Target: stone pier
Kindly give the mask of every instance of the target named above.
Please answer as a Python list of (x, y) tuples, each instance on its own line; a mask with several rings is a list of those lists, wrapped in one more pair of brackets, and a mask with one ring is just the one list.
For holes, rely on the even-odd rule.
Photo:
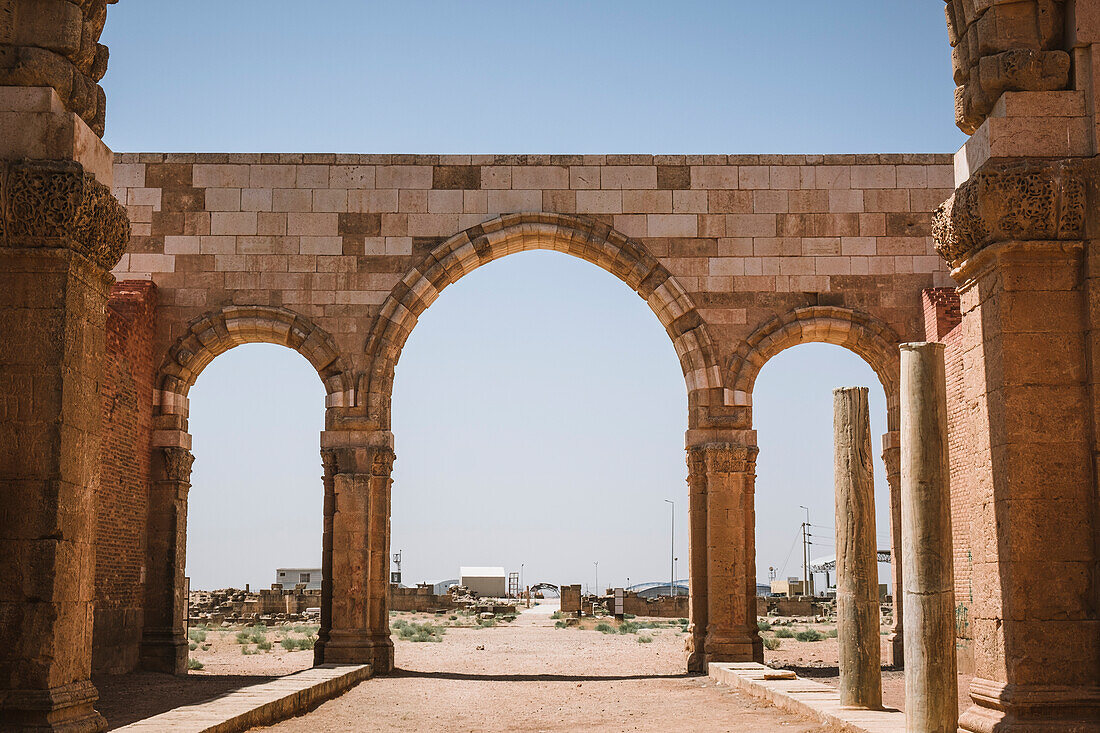
[(840, 701), (843, 706), (876, 709), (882, 706), (880, 627), (873, 472), (867, 387), (851, 387), (834, 389), (835, 505), (838, 639), (839, 643)]
[(913, 733), (936, 733), (956, 730), (958, 715), (950, 487), (947, 439), (947, 414), (943, 343), (911, 343), (901, 345), (901, 466), (904, 612), (906, 616), (905, 675), (907, 730)]

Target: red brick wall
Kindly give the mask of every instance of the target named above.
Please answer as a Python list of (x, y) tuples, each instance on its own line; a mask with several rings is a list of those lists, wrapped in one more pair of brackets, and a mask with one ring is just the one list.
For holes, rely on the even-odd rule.
[(93, 637), (93, 674), (113, 674), (132, 671), (137, 665), (143, 621), (144, 572), (154, 368), (153, 361), (155, 286), (149, 281), (125, 281), (113, 285), (107, 307), (107, 346), (101, 386), (102, 422), (101, 466), (96, 509), (95, 615)]
[(969, 620), (970, 607), (973, 601), (970, 527), (976, 480), (971, 469), (981, 457), (976, 455), (975, 440), (965, 438), (972, 433), (967, 426), (968, 413), (963, 390), (963, 336), (959, 296), (953, 287), (923, 290), (922, 299), (924, 308), (926, 340), (944, 343), (948, 415), (948, 429), (954, 558), (957, 648), (960, 672), (967, 673), (973, 668), (972, 635)]

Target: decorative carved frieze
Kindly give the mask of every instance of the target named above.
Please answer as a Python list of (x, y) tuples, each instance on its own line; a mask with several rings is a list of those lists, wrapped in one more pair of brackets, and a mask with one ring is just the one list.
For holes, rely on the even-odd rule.
[(751, 473), (755, 468), (755, 461), (759, 450), (756, 446), (728, 443), (714, 442), (688, 448), (689, 484), (693, 477), (725, 473)]
[(1067, 88), (1069, 84), (1070, 56), (1063, 48), (1065, 13), (1063, 0), (1023, 0), (1011, 3), (999, 3), (986, 0), (948, 0), (945, 9), (952, 52), (953, 74), (956, 85), (956, 124), (967, 134), (973, 134), (989, 114), (1000, 95), (1006, 91), (1049, 91)]
[(69, 248), (87, 257), (109, 271), (117, 264), (129, 242), (130, 226), (125, 209), (104, 185), (99, 182), (79, 164), (71, 161), (22, 160), (7, 162), (0, 169), (0, 242), (3, 246)]
[(932, 232), (937, 250), (952, 266), (956, 266), (979, 250), (991, 244), (1004, 241), (1079, 240), (1084, 237), (1087, 181), (1094, 166), (1088, 161), (1069, 160), (1063, 161), (1023, 160), (1018, 162), (986, 164), (933, 213)]
[(106, 73), (108, 61), (108, 48), (98, 42), (106, 19), (107, 5), (117, 0), (8, 0), (0, 11), (0, 86), (48, 86), (54, 88), (67, 108), (83, 119), (97, 135), (103, 136), (105, 119), (105, 93), (98, 83)]
[(194, 457), (189, 450), (177, 447), (166, 447), (161, 449), (163, 458), (165, 478), (169, 480), (184, 483), (190, 483), (191, 469)]

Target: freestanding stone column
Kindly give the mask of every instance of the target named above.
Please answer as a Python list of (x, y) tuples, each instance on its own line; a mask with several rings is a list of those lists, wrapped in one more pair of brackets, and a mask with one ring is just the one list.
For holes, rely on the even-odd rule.
[(834, 389), (835, 505), (838, 639), (839, 643), (840, 701), (843, 706), (877, 709), (882, 705), (877, 558), (873, 474), (867, 387)]
[(943, 343), (913, 343), (901, 345), (901, 453), (904, 609), (906, 614), (905, 675), (907, 730), (916, 733), (937, 733), (956, 730), (958, 715), (954, 609), (953, 544), (947, 434), (947, 414)]
[(193, 456), (187, 449), (180, 447), (155, 447), (153, 453), (149, 498), (144, 621), (141, 649), (141, 667), (147, 670), (175, 674), (186, 674), (188, 654), (185, 584), (187, 505)]
[(690, 449), (695, 455), (692, 460), (701, 461), (706, 481), (707, 553), (707, 626), (704, 646), (707, 662), (740, 661), (763, 661), (763, 647), (757, 629), (755, 595), (755, 520), (753, 499), (756, 446), (714, 442)]

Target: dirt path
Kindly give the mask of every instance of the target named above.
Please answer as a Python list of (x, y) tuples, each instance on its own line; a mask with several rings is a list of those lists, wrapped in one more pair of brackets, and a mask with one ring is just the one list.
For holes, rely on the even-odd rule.
[(439, 643), (417, 643), (396, 639), (397, 674), (370, 680), (306, 715), (277, 725), (272, 730), (311, 733), (352, 730), (363, 731), (573, 731), (577, 730), (644, 731), (690, 730), (705, 733), (735, 730), (750, 733), (769, 731), (811, 732), (825, 729), (712, 683), (709, 679), (684, 674), (683, 634), (672, 628), (646, 629), (634, 634), (605, 634), (593, 630), (555, 627), (549, 607), (525, 610), (515, 622), (487, 628), (448, 628)]

